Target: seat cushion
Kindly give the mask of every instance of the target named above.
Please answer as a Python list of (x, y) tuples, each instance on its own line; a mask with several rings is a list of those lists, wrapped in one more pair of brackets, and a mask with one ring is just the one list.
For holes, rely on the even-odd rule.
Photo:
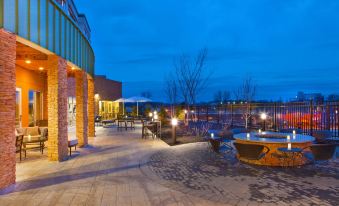
[(27, 136), (24, 136), (24, 142), (38, 141), (41, 140), (41, 135), (31, 135), (30, 138), (27, 134)]

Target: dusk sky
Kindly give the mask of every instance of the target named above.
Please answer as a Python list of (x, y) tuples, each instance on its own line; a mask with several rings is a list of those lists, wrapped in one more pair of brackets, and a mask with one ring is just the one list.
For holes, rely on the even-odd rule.
[(207, 101), (213, 100), (213, 94), (219, 90), (225, 90), (234, 91), (246, 76), (252, 76), (258, 86), (257, 99), (286, 99), (294, 97), (298, 91), (330, 93), (339, 93), (339, 0), (211, 0), (75, 0), (78, 7), (79, 12), (85, 13), (92, 30), (92, 43), (96, 56), (96, 74), (105, 74), (109, 78), (123, 82), (123, 93), (124, 97), (139, 95), (143, 91), (150, 91), (154, 100), (166, 100), (163, 91), (163, 80), (165, 75), (173, 69), (173, 59), (183, 53), (195, 56), (201, 48), (207, 47), (209, 51), (207, 66), (209, 70), (213, 71), (209, 86), (209, 90), (200, 96), (200, 100)]

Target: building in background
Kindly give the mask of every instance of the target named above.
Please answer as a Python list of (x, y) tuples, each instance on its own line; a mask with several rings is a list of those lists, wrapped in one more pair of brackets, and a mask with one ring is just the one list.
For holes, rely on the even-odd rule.
[(1, 129), (0, 138), (0, 190), (15, 183), (16, 154), (15, 149), (16, 138), (15, 133), (16, 127), (27, 127), (39, 125), (43, 122), (44, 126), (48, 126), (48, 148), (47, 155), (49, 160), (54, 161), (68, 160), (68, 126), (67, 122), (68, 108), (68, 86), (67, 81), (68, 77), (74, 77), (76, 106), (76, 135), (80, 147), (86, 145), (88, 141), (88, 136), (94, 137), (94, 54), (90, 42), (90, 30), (85, 16), (78, 13), (72, 0), (22, 0), (18, 1), (10, 0), (0, 0), (0, 109), (0, 125)]
[(102, 119), (112, 119), (117, 118), (118, 113), (122, 113), (121, 109), (122, 103), (113, 102), (116, 100), (122, 98), (122, 82), (117, 81), (113, 80), (107, 79), (105, 75), (98, 75), (94, 77), (95, 85), (95, 114), (102, 117)]

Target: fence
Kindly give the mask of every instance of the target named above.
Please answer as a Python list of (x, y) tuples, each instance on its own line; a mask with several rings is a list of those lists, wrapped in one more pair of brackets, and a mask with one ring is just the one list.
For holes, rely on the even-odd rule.
[[(247, 121), (248, 128), (255, 129), (260, 129), (258, 128), (269, 130), (278, 131), (282, 129), (301, 129), (303, 133), (312, 135), (315, 130), (328, 130), (332, 132), (335, 137), (339, 137), (339, 113), (338, 115), (339, 107), (339, 102), (327, 102), (320, 104), (318, 104), (311, 101), (310, 102), (292, 103), (263, 103), (241, 104), (207, 105), (201, 105), (196, 107), (191, 112), (197, 121), (206, 121), (214, 123), (223, 127), (227, 126), (236, 127), (245, 127)], [(266, 118), (263, 117), (262, 114), (266, 114)]]

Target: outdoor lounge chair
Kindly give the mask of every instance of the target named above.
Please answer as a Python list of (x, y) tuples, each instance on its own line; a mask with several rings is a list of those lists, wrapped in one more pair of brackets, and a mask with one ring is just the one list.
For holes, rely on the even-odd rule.
[(259, 160), (263, 158), (268, 154), (270, 150), (268, 147), (261, 145), (252, 144), (236, 143), (235, 141), (234, 145), (238, 152), (239, 157), (248, 161), (251, 160)]

